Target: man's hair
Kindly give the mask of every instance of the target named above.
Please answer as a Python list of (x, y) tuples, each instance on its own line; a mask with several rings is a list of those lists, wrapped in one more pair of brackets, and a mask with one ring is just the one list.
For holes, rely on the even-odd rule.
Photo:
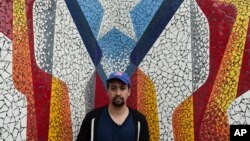
[(107, 81), (107, 85), (106, 86), (108, 90), (109, 88), (110, 83), (109, 85), (110, 81), (117, 80), (128, 86), (129, 90), (130, 89), (130, 85), (123, 82), (119, 79), (115, 78), (113, 79), (111, 79)]

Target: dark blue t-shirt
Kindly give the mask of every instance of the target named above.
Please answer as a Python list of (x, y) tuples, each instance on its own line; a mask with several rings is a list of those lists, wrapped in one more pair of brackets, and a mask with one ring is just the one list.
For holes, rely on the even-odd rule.
[(125, 120), (122, 125), (119, 125), (113, 121), (108, 112), (108, 108), (105, 108), (102, 112), (100, 119), (99, 124), (97, 128), (97, 141), (134, 141), (135, 139), (135, 127), (133, 122), (133, 118), (130, 112)]

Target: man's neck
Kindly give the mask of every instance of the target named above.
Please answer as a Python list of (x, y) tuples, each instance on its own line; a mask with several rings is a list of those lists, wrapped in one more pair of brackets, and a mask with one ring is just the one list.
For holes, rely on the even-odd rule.
[(116, 107), (111, 104), (108, 106), (108, 110), (109, 114), (113, 121), (119, 125), (123, 125), (122, 124), (125, 120), (127, 117), (129, 113), (129, 110), (127, 106), (125, 105), (121, 107)]

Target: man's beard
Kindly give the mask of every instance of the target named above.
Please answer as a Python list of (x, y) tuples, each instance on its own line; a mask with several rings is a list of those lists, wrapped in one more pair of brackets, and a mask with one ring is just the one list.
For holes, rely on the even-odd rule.
[(124, 98), (119, 96), (115, 96), (112, 100), (112, 104), (117, 107), (122, 107), (125, 103)]

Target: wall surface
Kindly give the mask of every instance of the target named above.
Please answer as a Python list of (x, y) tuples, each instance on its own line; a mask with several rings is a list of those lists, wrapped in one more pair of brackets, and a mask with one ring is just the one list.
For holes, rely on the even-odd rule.
[(56, 140), (70, 141), (76, 139), (81, 123), (87, 112), (96, 107), (103, 106), (109, 102), (105, 89), (107, 76), (113, 71), (125, 71), (129, 74), (132, 81), (132, 94), (128, 101), (129, 106), (139, 110), (145, 114), (149, 124), (151, 141), (167, 141), (171, 140), (182, 141), (188, 141), (229, 140), (229, 125), (250, 124), (250, 22), (250, 0), (244, 0), (0, 0), (0, 140), (13, 141), (35, 140), (39, 141)]

